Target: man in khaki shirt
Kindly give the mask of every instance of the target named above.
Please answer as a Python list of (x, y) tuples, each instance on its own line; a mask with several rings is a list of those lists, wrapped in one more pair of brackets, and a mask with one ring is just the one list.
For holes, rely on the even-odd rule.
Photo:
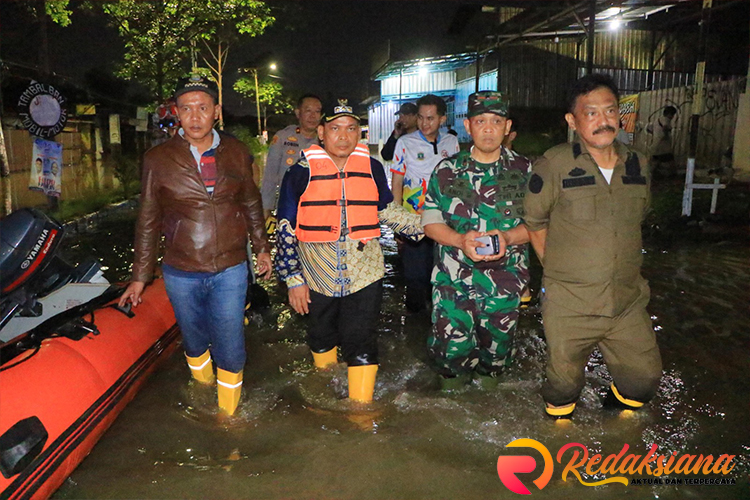
[(646, 306), (650, 296), (648, 285), (639, 272), (642, 262), (641, 223), (648, 207), (650, 181), (646, 157), (615, 139), (619, 126), (618, 90), (609, 76), (593, 74), (582, 78), (573, 85), (569, 98), (568, 125), (577, 132), (578, 141), (553, 147), (534, 165), (524, 206), (531, 243), (544, 266), (545, 298), (542, 309), (548, 349), (547, 379), (542, 388), (547, 414), (557, 418), (570, 418), (585, 382), (584, 369), (595, 346), (601, 351), (614, 381), (605, 402), (631, 409), (638, 408), (654, 396), (661, 376), (661, 359)]

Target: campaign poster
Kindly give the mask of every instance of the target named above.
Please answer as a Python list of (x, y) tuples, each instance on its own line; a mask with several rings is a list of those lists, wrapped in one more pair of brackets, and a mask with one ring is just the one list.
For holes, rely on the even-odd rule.
[(60, 197), (61, 191), (63, 145), (59, 143), (37, 138), (33, 142), (33, 151), (29, 189), (43, 192), (46, 196)]
[(621, 127), (628, 135), (631, 144), (636, 127), (636, 123), (638, 108), (638, 94), (633, 94), (620, 97), (619, 102), (619, 111), (621, 123)]

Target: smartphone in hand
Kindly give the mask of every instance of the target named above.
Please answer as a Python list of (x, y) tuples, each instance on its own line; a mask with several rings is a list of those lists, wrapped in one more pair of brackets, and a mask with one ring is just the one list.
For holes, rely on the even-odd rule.
[(499, 237), (495, 234), (491, 235), (487, 235), (476, 238), (475, 241), (482, 243), (485, 246), (476, 247), (476, 253), (479, 255), (495, 255), (499, 254), (500, 250)]

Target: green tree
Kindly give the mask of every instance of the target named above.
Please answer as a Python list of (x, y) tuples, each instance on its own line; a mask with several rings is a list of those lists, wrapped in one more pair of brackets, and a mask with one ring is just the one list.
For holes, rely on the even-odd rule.
[[(223, 33), (232, 32), (239, 34), (255, 36), (261, 34), (274, 20), (265, 2), (250, 0), (155, 0), (150, 1), (130, 0), (90, 2), (91, 7), (101, 9), (109, 18), (111, 25), (117, 28), (125, 46), (126, 54), (117, 76), (138, 81), (149, 89), (159, 102), (171, 93), (177, 80), (186, 74), (186, 62), (190, 56), (192, 46), (201, 40), (209, 41), (224, 37)], [(224, 57), (219, 69), (223, 70)]]
[[(282, 85), (277, 81), (259, 81), (258, 88), (258, 99), (263, 116), (263, 129), (267, 129), (267, 119), (268, 113), (285, 113), (294, 109), (294, 101), (284, 93)], [(255, 102), (256, 98), (256, 90), (254, 78), (245, 76), (238, 79), (233, 86), (234, 90), (243, 96), (248, 98)]]

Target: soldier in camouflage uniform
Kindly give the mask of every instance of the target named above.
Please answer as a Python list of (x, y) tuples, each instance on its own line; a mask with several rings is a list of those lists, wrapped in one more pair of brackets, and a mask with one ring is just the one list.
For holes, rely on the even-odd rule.
[[(513, 353), (512, 342), (517, 319), (521, 292), (528, 281), (527, 252), (528, 233), (523, 222), (523, 203), (530, 167), (529, 160), (501, 146), (512, 122), (507, 119), (508, 105), (499, 92), (484, 91), (469, 96), (468, 118), (463, 123), (475, 143), (470, 152), (462, 152), (438, 164), (429, 182), (422, 221), (426, 234), (438, 243), (436, 264), (433, 270), (433, 331), (427, 342), (430, 355), (437, 365), (443, 389), (450, 390), (465, 385), (473, 373), (483, 386), (490, 388), (497, 384), (497, 377), (511, 361)], [(485, 235), (498, 235), (499, 253), (495, 255), (479, 255), (476, 248), (484, 245), (475, 239)]]

